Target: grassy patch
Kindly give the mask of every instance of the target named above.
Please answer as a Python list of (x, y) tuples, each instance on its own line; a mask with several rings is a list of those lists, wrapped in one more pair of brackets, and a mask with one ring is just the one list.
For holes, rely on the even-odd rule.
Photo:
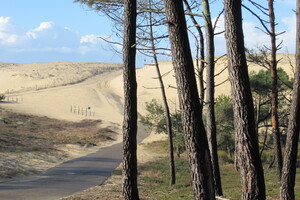
[[(190, 178), (189, 167), (187, 158), (184, 153), (181, 158), (175, 158), (176, 172), (176, 184), (172, 186), (169, 185), (169, 160), (166, 158), (161, 159), (154, 162), (151, 162), (139, 167), (139, 180), (141, 197), (147, 199), (170, 200), (178, 200), (193, 199), (192, 194), (192, 190), (190, 182)], [(237, 200), (241, 199), (241, 182), (240, 173), (236, 171), (233, 164), (223, 163), (220, 166), (223, 190), (224, 196), (232, 200)], [(280, 186), (277, 179), (276, 169), (267, 169), (266, 165), (265, 168), (266, 192), (269, 199), (279, 199), (279, 192)], [(149, 149), (155, 151), (166, 151), (167, 141), (162, 141), (148, 144)], [(296, 179), (295, 194), (296, 192), (296, 199), (300, 199), (300, 172), (298, 168)]]
[(231, 164), (224, 164), (220, 166), (221, 177), (223, 193), (224, 195), (225, 196), (231, 199), (240, 199), (241, 197), (240, 178), (240, 173), (235, 170), (233, 165)]
[(168, 140), (164, 140), (160, 141), (156, 141), (146, 144), (145, 144), (147, 149), (148, 149), (154, 152), (164, 154), (167, 152), (168, 152), (169, 147), (168, 144), (169, 146)]
[[(154, 162), (150, 162), (144, 165), (139, 167), (139, 180), (141, 196), (146, 199), (150, 199), (177, 200), (192, 199), (192, 190), (190, 184), (190, 177), (188, 163), (186, 158), (182, 157), (182, 158), (175, 158), (176, 174), (176, 184), (170, 187), (169, 180), (169, 162), (168, 158), (163, 158)], [(158, 152), (164, 154), (168, 151), (168, 141), (157, 141), (146, 145), (146, 147), (152, 151), (157, 153)]]
[(71, 122), (53, 119), (46, 117), (42, 117), (20, 114), (9, 112), (0, 108), (0, 152), (14, 152), (23, 151), (27, 152), (34, 151), (40, 151), (45, 152), (54, 150), (54, 146), (58, 144), (71, 144), (92, 145), (96, 145), (100, 142), (108, 140), (112, 140), (116, 137), (117, 133), (113, 131), (113, 127), (107, 127), (105, 128), (101, 127), (101, 120), (84, 120), (80, 122)]
[(141, 192), (142, 196), (152, 199), (177, 200), (182, 199), (192, 199), (192, 191), (190, 185), (190, 177), (188, 169), (188, 164), (185, 159), (177, 159), (175, 163), (177, 172), (176, 176), (177, 180), (176, 184), (172, 186), (169, 185), (169, 175), (168, 160), (169, 159), (165, 158), (155, 162), (151, 162), (141, 167), (140, 168), (141, 175), (140, 176)]

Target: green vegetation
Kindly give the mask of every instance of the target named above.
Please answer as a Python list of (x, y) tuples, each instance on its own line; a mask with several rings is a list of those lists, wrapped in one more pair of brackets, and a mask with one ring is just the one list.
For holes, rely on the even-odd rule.
[[(261, 95), (265, 95), (271, 92), (272, 88), (272, 79), (271, 72), (268, 70), (259, 70), (258, 72), (252, 71), (250, 73), (251, 85), (252, 91)], [(282, 68), (278, 68), (277, 70), (278, 78), (279, 78), (278, 83), (278, 88), (279, 92), (287, 89), (291, 89), (293, 86), (293, 80), (290, 79), (288, 75)]]
[(154, 131), (157, 133), (166, 133), (166, 121), (164, 113), (164, 110), (161, 104), (158, 103), (157, 100), (153, 99), (149, 102), (146, 102), (146, 109), (147, 113), (145, 116), (141, 116), (140, 121), (145, 126), (152, 131)]
[[(225, 95), (219, 95), (221, 96), (217, 97), (215, 106), (216, 118), (217, 135), (217, 139), (218, 149), (220, 153), (221, 151), (223, 156), (222, 156), (221, 160), (225, 161), (225, 160), (229, 161), (228, 155), (233, 156), (235, 147), (233, 146), (235, 145), (234, 140), (234, 131), (233, 118), (233, 114), (232, 101), (230, 97)], [(227, 157), (227, 159), (224, 158)]]
[[(168, 181), (169, 174), (168, 171), (168, 159), (164, 158), (141, 166), (139, 170), (140, 174), (139, 178), (141, 195), (148, 199), (174, 200), (193, 199), (190, 181), (190, 177), (188, 160), (184, 152), (181, 157), (175, 160), (177, 179), (177, 183), (173, 186), (169, 186)], [(240, 173), (235, 169), (234, 162), (234, 148), (235, 150), (232, 102), (230, 96), (221, 95), (216, 100), (215, 106), (217, 130), (218, 152), (221, 174), (223, 191), (226, 198), (239, 200), (241, 197), (241, 182)], [(260, 148), (264, 150), (261, 156), (265, 171), (266, 189), (266, 193), (269, 199), (279, 199), (280, 184), (277, 180), (277, 174), (276, 169), (273, 165), (274, 161), (274, 155), (272, 145), (273, 141), (268, 132), (268, 123), (270, 123), (270, 114), (269, 85), (271, 80), (269, 72), (265, 70), (257, 72), (252, 72), (250, 77), (251, 79), (252, 89), (254, 93), (254, 102), (261, 104), (260, 106), (258, 122), (265, 125), (259, 129), (260, 139)], [(147, 106), (148, 114), (140, 120), (152, 130), (159, 133), (164, 132), (165, 122), (162, 107), (153, 99)], [(279, 90), (281, 99), (284, 103), (279, 105), (279, 115), (284, 117), (287, 113), (289, 104), (285, 98), (289, 91), (289, 86), (292, 82), (284, 71), (280, 69), (278, 73), (280, 78)], [(167, 152), (167, 141), (162, 142), (157, 142), (148, 145), (152, 152)], [(300, 199), (300, 185), (296, 184), (295, 188), (296, 194), (296, 199)], [(282, 126), (280, 130), (284, 132), (287, 120), (281, 120)], [(181, 128), (178, 140), (183, 144), (182, 126)], [(176, 119), (180, 119), (180, 115), (172, 115), (172, 121), (176, 122)], [(300, 172), (298, 171), (296, 183), (300, 181)], [(300, 167), (300, 156), (298, 156), (298, 167)]]
[(189, 167), (186, 159), (182, 158), (176, 160), (175, 164), (176, 168), (177, 182), (174, 186), (169, 186), (168, 158), (165, 158), (158, 161), (148, 163), (139, 169), (141, 174), (140, 177), (141, 190), (142, 196), (149, 197), (155, 199), (167, 200), (182, 199), (193, 199), (190, 183)]
[[(190, 184), (190, 177), (188, 163), (186, 155), (179, 158), (175, 159), (176, 172), (176, 176), (177, 180), (176, 184), (172, 186), (169, 185), (169, 177), (168, 158), (163, 158), (156, 161), (147, 163), (144, 165), (139, 167), (139, 177), (141, 196), (147, 199), (159, 199), (163, 200), (184, 199), (193, 199), (192, 190)], [(152, 143), (147, 146), (151, 151), (160, 152), (167, 151), (167, 141), (160, 141), (158, 142)], [(155, 147), (153, 151), (153, 146)]]
[[(156, 101), (158, 100), (153, 99), (149, 102), (146, 102), (146, 110), (147, 112), (145, 116), (141, 116), (140, 118), (140, 122), (144, 125), (150, 130), (153, 131), (158, 134), (167, 134), (167, 124), (166, 118), (164, 112), (163, 106)], [(181, 116), (179, 112), (175, 113), (171, 113), (171, 119), (173, 131), (173, 137), (174, 147), (178, 157), (179, 157), (181, 153), (185, 150), (184, 140), (183, 129), (182, 130)]]
[[(256, 110), (256, 115), (259, 107), (258, 115), (259, 115), (257, 123), (259, 124), (266, 123), (270, 123), (271, 113), (270, 114), (271, 102), (271, 98), (270, 96), (272, 88), (272, 83), (271, 72), (268, 70), (260, 70), (257, 72), (251, 71), (250, 73), (251, 91), (252, 89), (253, 98)], [(288, 117), (285, 117), (289, 114), (290, 108), (289, 110), (291, 100), (290, 94), (292, 91), (291, 89), (293, 85), (293, 80), (288, 75), (282, 68), (277, 68), (278, 80), (278, 113), (280, 129), (281, 132), (285, 132), (288, 122)]]
[[(180, 156), (182, 157), (175, 160), (177, 177), (178, 181), (174, 186), (169, 186), (168, 159), (166, 158), (160, 159), (154, 162), (147, 163), (139, 168), (139, 178), (141, 197), (146, 199), (169, 200), (181, 200), (192, 199), (192, 189), (190, 183), (190, 177), (188, 161), (186, 156)], [(241, 190), (240, 175), (238, 171), (236, 171), (233, 164), (221, 163), (220, 166), (223, 190), (225, 197), (234, 200), (239, 200), (241, 197)], [(279, 188), (280, 186), (277, 180), (276, 168), (268, 169), (267, 165), (264, 166), (266, 185), (266, 192), (269, 199), (279, 199)], [(155, 142), (155, 152), (159, 147), (161, 151), (167, 151), (167, 141)], [(295, 189), (296, 195), (296, 199), (300, 199), (300, 185), (296, 184)], [(298, 170), (296, 179), (296, 183), (300, 182), (300, 171)], [(148, 144), (148, 148), (152, 150), (152, 144)]]
[[(279, 199), (280, 184), (277, 180), (277, 173), (275, 167), (273, 167), (274, 160), (273, 143), (273, 139), (270, 135), (268, 129), (270, 126), (270, 107), (271, 75), (269, 71), (265, 70), (261, 70), (257, 72), (251, 72), (250, 77), (256, 111), (255, 112), (259, 115), (257, 119), (261, 156), (265, 172), (266, 188), (266, 193), (269, 199)], [(226, 197), (230, 199), (241, 199), (241, 182), (240, 173), (235, 169), (234, 162), (234, 153), (235, 149), (233, 115), (232, 101), (229, 96), (221, 95), (216, 100), (215, 108), (216, 116), (218, 151), (219, 161), (221, 173), (223, 191)], [(183, 152), (183, 156), (175, 160), (176, 172), (178, 182), (173, 186), (169, 186), (168, 181), (169, 174), (168, 171), (168, 159), (164, 158), (154, 162), (149, 163), (139, 168), (140, 176), (140, 181), (141, 195), (149, 199), (193, 199), (190, 182), (189, 165), (186, 155)], [(287, 124), (287, 117), (289, 110), (289, 103), (288, 96), (293, 81), (283, 69), (279, 68), (278, 73), (279, 79), (278, 83), (279, 95), (279, 105), (278, 109), (280, 119), (281, 131), (284, 135)], [(146, 104), (147, 115), (141, 117), (141, 122), (151, 130), (157, 133), (165, 133), (166, 123), (162, 106), (155, 100)], [(185, 151), (182, 129), (182, 125), (177, 122), (180, 121), (180, 113), (172, 114), (172, 122), (175, 124), (174, 131), (176, 133), (174, 141), (178, 144), (183, 146), (181, 152)], [(156, 142), (148, 146), (153, 151), (158, 152), (167, 151), (167, 142)], [(295, 188), (296, 194), (296, 199), (300, 199), (300, 185), (296, 184)], [(298, 171), (296, 183), (300, 181), (300, 172)], [(298, 156), (298, 167), (300, 167), (300, 156)]]

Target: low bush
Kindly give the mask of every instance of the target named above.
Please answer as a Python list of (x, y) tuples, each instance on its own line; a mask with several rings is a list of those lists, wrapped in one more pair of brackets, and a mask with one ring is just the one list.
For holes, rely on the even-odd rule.
[(0, 101), (4, 101), (6, 97), (5, 94), (0, 94)]

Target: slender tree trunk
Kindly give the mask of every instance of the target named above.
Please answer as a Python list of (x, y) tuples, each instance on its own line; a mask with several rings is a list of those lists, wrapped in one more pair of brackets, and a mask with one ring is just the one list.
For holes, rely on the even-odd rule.
[[(201, 115), (203, 112), (204, 98), (205, 94), (204, 81), (203, 74), (205, 66), (205, 62), (204, 61), (205, 57), (204, 38), (203, 33), (200, 26), (197, 21), (193, 15), (189, 15), (191, 20), (195, 26), (197, 31), (199, 35), (200, 51), (200, 66), (199, 63), (199, 59), (197, 59), (197, 69), (199, 88), (199, 93), (200, 105), (200, 109)], [(192, 11), (189, 4), (187, 0), (183, 0), (184, 3), (188, 12), (192, 13)], [(198, 57), (198, 54), (197, 55)]]
[(274, 138), (274, 147), (276, 163), (277, 168), (278, 180), (280, 181), (281, 177), (282, 165), (283, 164), (282, 155), (280, 135), (278, 115), (278, 87), (277, 80), (278, 82), (277, 69), (277, 62), (276, 55), (277, 49), (276, 42), (275, 21), (274, 7), (273, 6), (274, 0), (268, 0), (269, 14), (270, 28), (271, 48), (271, 68), (272, 82), (271, 103), (272, 111), (271, 115), (272, 123), (272, 131)]
[(295, 184), (296, 168), (297, 157), (298, 149), (300, 125), (300, 0), (297, 0), (296, 13), (297, 18), (296, 49), (296, 69), (294, 86), (293, 91), (293, 96), (290, 114), (289, 118), (289, 122), (287, 134), (287, 139), (286, 143), (284, 163), (283, 165), (281, 181), (281, 190), (280, 192), (281, 200), (295, 200), (294, 188)]
[(154, 37), (152, 22), (152, 15), (151, 11), (152, 7), (151, 4), (151, 0), (149, 0), (149, 8), (150, 10), (149, 15), (150, 29), (151, 49), (152, 47), (153, 57), (154, 61), (161, 89), (162, 97), (164, 105), (165, 111), (166, 122), (169, 141), (169, 158), (170, 178), (170, 185), (171, 185), (175, 184), (176, 180), (175, 171), (174, 154), (173, 139), (172, 122), (171, 121), (170, 112), (168, 104), (164, 85), (159, 66), (158, 61), (156, 54), (156, 51)]
[(256, 118), (255, 125), (256, 125), (255, 128), (257, 136), (258, 136), (259, 123), (259, 119), (261, 108), (261, 104), (260, 106), (261, 102), (261, 95), (257, 95), (259, 96), (258, 99), (256, 111), (256, 115), (255, 120)]
[(214, 44), (214, 33), (212, 24), (211, 20), (209, 4), (208, 0), (202, 0), (202, 6), (203, 14), (205, 22), (206, 38), (206, 60), (207, 64), (206, 71), (206, 118), (207, 135), (208, 141), (212, 161), (214, 180), (215, 183), (216, 195), (221, 196), (223, 195), (222, 189), (220, 172), (218, 160), (217, 142), (216, 133), (216, 128), (215, 113), (214, 104), (215, 96), (214, 98), (215, 88), (214, 74), (215, 68), (215, 62), (214, 57), (215, 53)]
[(208, 144), (202, 117), (199, 113), (200, 105), (192, 57), (190, 49), (184, 12), (182, 1), (165, 0), (166, 13), (173, 60), (173, 64), (179, 96), (179, 100), (181, 109), (183, 128), (185, 135), (185, 139), (186, 147), (189, 159), (189, 164), (191, 172), (192, 184), (194, 199), (199, 200), (207, 199), (211, 200), (215, 199), (215, 195), (210, 154), (208, 147)]
[(228, 58), (228, 64), (229, 78), (231, 83), (233, 107), (234, 111), (234, 117), (236, 149), (236, 154), (242, 181), (242, 200), (263, 200), (266, 198), (264, 177), (262, 165), (259, 154), (258, 141), (255, 129), (255, 122), (254, 109), (248, 74), (243, 37), (242, 22), (241, 0), (225, 0), (225, 30)]
[(136, 52), (136, 0), (124, 0), (124, 24), (123, 47), (123, 64), (124, 70), (123, 74), (124, 84), (124, 100), (125, 98), (124, 107), (123, 136), (123, 181), (122, 192), (124, 200), (139, 200), (139, 197), (137, 183), (137, 142), (136, 138), (137, 134), (137, 90), (135, 66)]
[(204, 78), (203, 74), (205, 66), (204, 59), (205, 59), (204, 48), (204, 39), (202, 31), (201, 30), (202, 36), (200, 36), (200, 64), (197, 69), (198, 79), (199, 86), (199, 90), (200, 108), (200, 112), (203, 113), (204, 100), (205, 92), (204, 82)]

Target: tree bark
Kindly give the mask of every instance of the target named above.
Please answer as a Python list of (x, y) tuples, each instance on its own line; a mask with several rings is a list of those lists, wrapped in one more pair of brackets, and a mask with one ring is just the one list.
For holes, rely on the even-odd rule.
[(136, 0), (124, 0), (124, 24), (123, 47), (123, 64), (124, 72), (123, 70), (124, 88), (124, 100), (125, 98), (124, 107), (123, 136), (123, 180), (122, 191), (123, 199), (128, 200), (139, 200), (139, 197), (137, 183), (137, 142), (136, 138), (137, 134), (137, 88), (135, 67), (136, 51)]
[(277, 169), (278, 179), (280, 182), (283, 161), (282, 157), (281, 140), (279, 127), (278, 112), (278, 89), (277, 62), (276, 55), (277, 49), (276, 42), (275, 21), (275, 17), (273, 3), (274, 5), (274, 0), (268, 0), (269, 13), (270, 29), (270, 33), (269, 33), (271, 40), (271, 71), (272, 81), (271, 102), (271, 108), (272, 112), (271, 113), (272, 131), (274, 139), (274, 147), (276, 163)]
[(294, 188), (295, 184), (296, 168), (297, 157), (298, 149), (300, 125), (300, 0), (297, 0), (296, 13), (297, 24), (296, 31), (297, 29), (296, 38), (296, 67), (295, 80), (293, 88), (293, 96), (291, 108), (290, 112), (288, 129), (287, 133), (287, 137), (284, 162), (282, 171), (281, 184), (281, 190), (280, 192), (281, 200), (294, 200), (295, 198)]
[[(205, 58), (204, 39), (203, 33), (200, 26), (195, 18), (195, 16), (191, 15), (189, 15), (191, 20), (195, 26), (197, 31), (199, 35), (200, 51), (200, 64), (199, 66), (198, 52), (197, 54), (197, 58), (196, 62), (197, 66), (197, 71), (199, 87), (199, 93), (200, 105), (200, 109), (201, 115), (203, 112), (204, 98), (205, 94), (204, 81), (203, 74), (205, 66), (205, 61), (204, 63)], [(187, 0), (183, 0), (184, 3), (188, 12), (191, 13), (192, 13), (192, 11), (189, 4)]]
[(220, 172), (218, 160), (217, 140), (216, 133), (216, 127), (215, 112), (214, 105), (215, 95), (214, 97), (215, 89), (215, 83), (214, 79), (215, 63), (214, 57), (215, 53), (214, 44), (214, 35), (213, 26), (211, 20), (209, 4), (208, 0), (202, 0), (202, 7), (205, 24), (206, 38), (206, 60), (207, 64), (206, 71), (206, 119), (207, 135), (209, 147), (211, 155), (213, 170), (214, 179), (216, 192), (216, 195), (221, 196), (223, 195), (222, 189)]
[[(166, 121), (168, 138), (169, 138), (169, 158), (170, 178), (170, 185), (171, 185), (175, 184), (176, 180), (175, 171), (174, 152), (173, 141), (172, 120), (171, 122), (170, 112), (168, 104), (164, 85), (159, 66), (158, 61), (156, 54), (156, 51), (154, 37), (152, 22), (152, 14), (153, 13), (149, 12), (150, 31), (151, 47), (152, 49), (154, 62), (160, 85), (161, 92), (164, 105)], [(151, 0), (149, 0), (149, 8), (151, 11), (152, 7), (151, 4)]]
[(233, 107), (234, 111), (235, 140), (236, 146), (236, 154), (242, 181), (242, 200), (258, 200), (256, 199), (262, 200), (266, 198), (264, 177), (263, 170), (259, 154), (258, 141), (255, 129), (255, 122), (254, 109), (248, 74), (248, 70), (246, 60), (244, 43), (242, 25), (242, 21), (241, 0), (225, 0), (225, 33), (228, 57), (228, 64), (229, 78), (231, 83)]
[(208, 148), (208, 144), (202, 117), (199, 113), (200, 107), (199, 97), (197, 89), (195, 74), (188, 37), (183, 5), (182, 1), (165, 0), (166, 13), (172, 52), (173, 64), (176, 80), (179, 96), (179, 100), (181, 109), (183, 128), (185, 135), (185, 142), (188, 155), (191, 174), (192, 184), (194, 199), (200, 200), (208, 199), (210, 200), (215, 199), (215, 195), (212, 172), (212, 168), (209, 149)]

